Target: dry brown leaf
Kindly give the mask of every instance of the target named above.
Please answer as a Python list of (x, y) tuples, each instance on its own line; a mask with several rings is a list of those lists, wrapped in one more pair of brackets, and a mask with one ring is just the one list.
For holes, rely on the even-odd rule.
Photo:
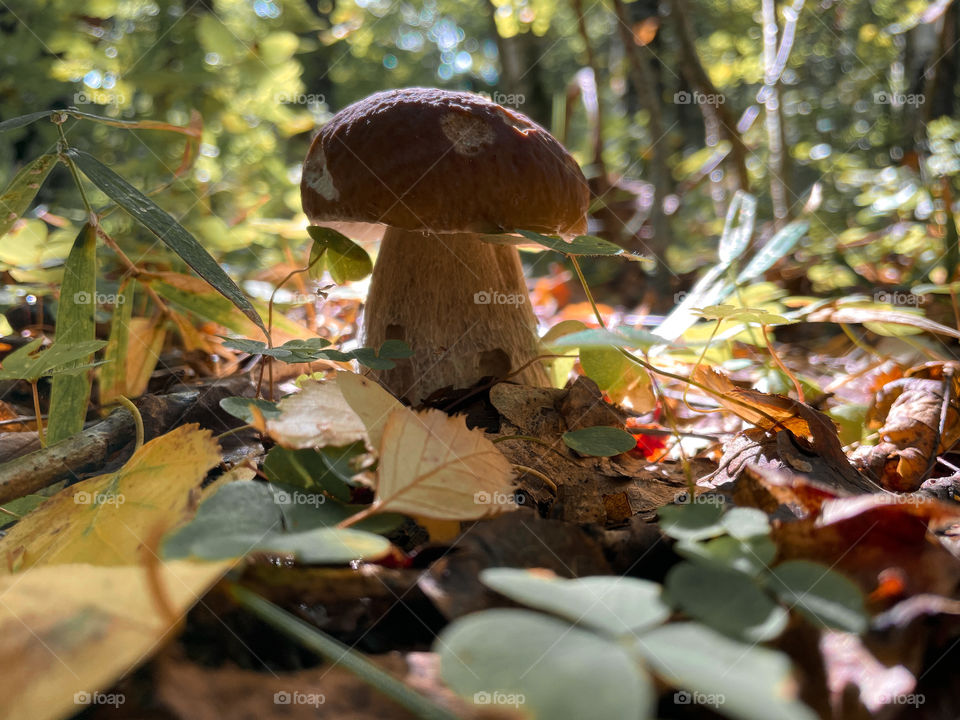
[(443, 519), (470, 520), (514, 509), (511, 464), (480, 431), (468, 429), (462, 416), (450, 417), (435, 408), (417, 413), (403, 407), (390, 413), (382, 436), (377, 494), (371, 511), (390, 511)]
[[(72, 716), (83, 710), (95, 692), (97, 704), (125, 703), (126, 697), (105, 695), (117, 680), (149, 657), (169, 635), (174, 622), (158, 609), (155, 594), (144, 569), (138, 566), (103, 567), (86, 564), (70, 564), (53, 567), (36, 567), (16, 575), (0, 577), (0, 665), (4, 670), (0, 675), (0, 719), (56, 720)], [(232, 562), (206, 563), (176, 561), (160, 565), (158, 575), (166, 600), (178, 619), (230, 568)]]
[[(879, 427), (881, 442), (874, 446), (861, 447), (853, 455), (854, 461), (887, 489), (908, 492), (916, 490), (922, 483), (931, 468), (936, 454), (948, 451), (960, 440), (960, 382), (951, 370), (946, 377), (942, 376), (936, 379), (913, 376), (889, 382), (876, 395), (870, 414), (872, 427)], [(935, 368), (923, 368), (929, 376)]]
[(367, 430), (371, 448), (375, 449), (379, 448), (387, 419), (391, 412), (404, 406), (392, 395), (372, 379), (355, 373), (339, 372), (336, 377), (337, 384), (347, 402), (359, 416)]
[(0, 542), (1, 572), (43, 565), (86, 562), (101, 565), (133, 565), (139, 562), (142, 547), (158, 528), (171, 528), (180, 523), (194, 509), (193, 499), (208, 471), (220, 462), (219, 447), (209, 431), (191, 424), (182, 426), (147, 443), (117, 472), (88, 479), (64, 489), (16, 524)]
[(304, 383), (301, 391), (282, 399), (278, 404), (281, 416), (266, 421), (267, 431), (276, 442), (284, 447), (298, 449), (349, 445), (356, 442), (367, 440), (367, 430), (361, 418), (342, 395), (338, 376), (338, 380), (310, 381)]
[(807, 420), (800, 416), (799, 407), (803, 404), (786, 397), (738, 387), (725, 375), (707, 365), (698, 365), (691, 378), (715, 392), (714, 399), (728, 410), (747, 422), (765, 430), (786, 429), (798, 435), (810, 437), (812, 432)]

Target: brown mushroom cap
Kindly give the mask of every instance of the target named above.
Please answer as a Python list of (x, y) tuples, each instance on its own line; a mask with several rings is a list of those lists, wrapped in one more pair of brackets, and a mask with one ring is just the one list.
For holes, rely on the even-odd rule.
[(340, 111), (322, 128), (309, 150), (303, 169), (301, 188), (303, 208), (312, 223), (341, 221), (380, 223), (408, 230), (436, 232), (499, 232), (520, 229), (571, 236), (585, 232), (589, 190), (579, 166), (556, 139), (527, 117), (472, 94), (425, 88), (410, 88), (376, 93)]

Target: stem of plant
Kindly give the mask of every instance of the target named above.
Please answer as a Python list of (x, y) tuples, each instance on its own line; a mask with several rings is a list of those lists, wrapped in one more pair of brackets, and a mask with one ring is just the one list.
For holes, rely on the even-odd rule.
[(38, 388), (38, 381), (36, 380), (31, 381), (34, 410), (36, 418), (37, 432), (41, 447), (46, 447), (45, 437), (42, 418), (42, 414), (40, 408)]
[(119, 395), (117, 399), (119, 403), (125, 407), (132, 414), (135, 424), (136, 431), (134, 452), (138, 451), (143, 446), (144, 440), (144, 425), (140, 411), (132, 401), (123, 395)]
[(232, 584), (227, 587), (229, 593), (237, 603), (283, 634), (332, 663), (352, 673), (409, 711), (416, 717), (426, 720), (457, 720), (458, 717), (371, 663), (361, 654), (242, 586)]
[[(622, 354), (635, 363), (650, 372), (682, 382), (697, 388), (710, 395), (749, 409), (753, 413), (758, 414), (768, 419), (771, 423), (770, 431), (783, 426), (781, 421), (776, 419), (760, 408), (734, 397), (725, 396), (710, 388), (688, 377), (660, 369), (623, 348), (617, 348)], [(580, 280), (587, 298), (601, 327), (606, 328), (605, 324), (590, 290), (580, 269), (579, 264), (574, 256), (569, 256)]]

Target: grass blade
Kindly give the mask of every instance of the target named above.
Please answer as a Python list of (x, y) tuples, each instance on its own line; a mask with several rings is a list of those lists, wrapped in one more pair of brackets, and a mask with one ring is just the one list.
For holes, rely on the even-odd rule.
[(230, 592), (237, 602), (277, 630), (333, 663), (351, 672), (420, 718), (427, 720), (457, 720), (457, 716), (436, 704), (368, 661), (362, 655), (258, 595), (238, 585), (231, 585)]
[[(56, 324), (56, 344), (61, 345), (72, 345), (96, 340), (95, 315), (96, 271), (96, 232), (93, 226), (85, 224), (75, 241), (67, 260), (60, 296)], [(52, 383), (47, 440), (52, 444), (64, 439), (82, 430), (91, 392), (92, 376), (90, 372), (76, 374), (54, 375)], [(68, 367), (77, 367), (88, 364), (90, 360), (88, 356), (68, 363)]]
[(160, 239), (200, 276), (238, 308), (267, 335), (266, 328), (260, 316), (241, 290), (197, 240), (171, 216), (154, 202), (90, 154), (75, 148), (69, 148), (65, 153), (96, 186)]

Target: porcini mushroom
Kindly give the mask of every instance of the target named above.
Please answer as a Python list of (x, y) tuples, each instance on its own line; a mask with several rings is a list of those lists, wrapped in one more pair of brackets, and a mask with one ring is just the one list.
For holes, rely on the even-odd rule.
[(516, 246), (486, 243), (481, 235), (523, 229), (569, 237), (585, 232), (589, 190), (579, 166), (556, 139), (529, 118), (473, 94), (423, 88), (410, 88), (376, 93), (338, 112), (320, 131), (311, 146), (303, 167), (301, 190), (303, 209), (312, 224), (375, 223), (386, 225), (373, 273), (365, 311), (365, 344), (375, 348), (389, 338), (405, 341), (415, 354), (394, 369), (377, 373), (378, 380), (400, 397), (416, 404), (438, 389), (470, 387), (486, 376), (503, 377), (515, 372), (512, 379), (525, 384), (545, 386), (548, 378), (537, 356), (536, 324)]

